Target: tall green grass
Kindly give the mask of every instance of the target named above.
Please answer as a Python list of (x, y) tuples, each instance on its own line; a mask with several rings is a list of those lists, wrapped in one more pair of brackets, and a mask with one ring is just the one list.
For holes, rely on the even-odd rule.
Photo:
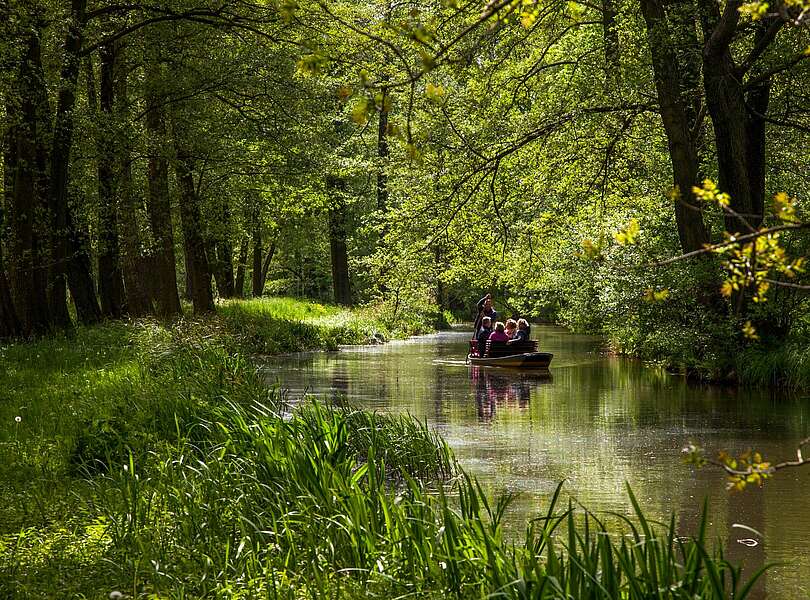
[(225, 329), (235, 337), (238, 343), (256, 353), (274, 354), (319, 349), (333, 350), (342, 345), (372, 343), (433, 331), (436, 321), (431, 315), (413, 314), (402, 311), (394, 313), (385, 306), (370, 306), (352, 309), (301, 301), (289, 298), (261, 298), (259, 299), (222, 302), (217, 308)]
[[(185, 598), (212, 597), (350, 598), (355, 597), (443, 597), (645, 599), (746, 598), (754, 579), (744, 581), (739, 570), (705, 547), (705, 515), (696, 538), (680, 538), (671, 519), (667, 526), (649, 523), (629, 489), (636, 518), (625, 519), (627, 535), (617, 535), (586, 510), (561, 505), (559, 487), (544, 513), (530, 522), (520, 543), (506, 539), (502, 523), (511, 498), (489, 499), (475, 479), (454, 467), (450, 472), (422, 460), (421, 454), (389, 449), (387, 427), (402, 431), (402, 421), (313, 404), (299, 410), (289, 420), (279, 419), (267, 407), (225, 405), (207, 426), (214, 435), (204, 444), (185, 442), (139, 459), (132, 457), (92, 480), (83, 510), (85, 526), (47, 532), (31, 529), (6, 543), (2, 578), (31, 597), (45, 597), (59, 575), (63, 591), (97, 598), (117, 589), (135, 597)], [(405, 426), (418, 446), (433, 443), (422, 427)], [(355, 434), (370, 427), (382, 431), (357, 444)], [(445, 447), (434, 446), (450, 467), (453, 459)], [(82, 568), (70, 577), (64, 565)]]
[(385, 337), (391, 334), (380, 324), (353, 311), (287, 299), (273, 298), (245, 301), (222, 302), (218, 310), (226, 329), (235, 336), (238, 343), (253, 352), (271, 354), (319, 349), (335, 349), (342, 344), (363, 344), (373, 339), (375, 333)]
[(810, 389), (810, 347), (805, 343), (794, 341), (789, 341), (781, 345), (775, 346), (755, 346), (741, 351), (735, 357), (735, 366), (740, 382), (749, 385), (764, 385), (792, 389)]
[(79, 332), (79, 338), (110, 343), (107, 359), (90, 344), (77, 352), (69, 339), (42, 342), (46, 345), (7, 349), (21, 369), (28, 352), (47, 347), (53, 353), (39, 383), (7, 373), (7, 379), (59, 395), (29, 398), (27, 407), (62, 417), (59, 448), (45, 461), (29, 449), (43, 447), (51, 435), (49, 418), (38, 423), (28, 415), (20, 425), (29, 429), (4, 434), (0, 521), (0, 598), (106, 598), (115, 590), (134, 598), (448, 598), (744, 598), (749, 590), (738, 569), (707, 547), (703, 526), (695, 538), (680, 538), (672, 520), (664, 526), (648, 522), (629, 490), (636, 515), (618, 531), (583, 509), (561, 504), (559, 490), (518, 541), (507, 537), (503, 524), (511, 497), (490, 498), (473, 478), (459, 468), (446, 444), (424, 424), (410, 418), (311, 403), (289, 410), (276, 391), (266, 387), (250, 361), (234, 351), (229, 334), (200, 323), (180, 323), (170, 326), (145, 323), (105, 333)]

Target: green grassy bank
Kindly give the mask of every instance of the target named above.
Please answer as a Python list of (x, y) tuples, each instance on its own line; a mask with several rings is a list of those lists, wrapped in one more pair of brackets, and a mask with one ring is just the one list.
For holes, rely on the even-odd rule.
[(207, 320), (206, 327), (210, 327), (214, 323), (218, 324), (218, 336), (225, 336), (242, 352), (270, 354), (321, 349), (335, 350), (340, 345), (363, 344), (390, 340), (434, 331), (437, 315), (399, 311), (395, 313), (385, 307), (372, 307), (351, 309), (288, 298), (263, 298), (254, 300), (237, 300), (220, 303), (217, 310), (217, 317)]
[[(239, 346), (245, 334), (228, 319), (244, 324), (257, 307), (227, 306), (216, 319), (165, 325), (147, 322), (110, 324), (76, 331), (72, 336), (2, 347), (0, 426), (0, 597), (29, 598), (145, 598), (355, 598), (359, 597), (646, 598), (732, 598), (746, 597), (738, 571), (698, 540), (677, 537), (673, 524), (652, 525), (639, 513), (623, 529), (629, 536), (611, 535), (595, 515), (553, 502), (530, 524), (521, 540), (506, 539), (501, 522), (510, 498), (491, 499), (458, 467), (445, 443), (425, 425), (410, 418), (379, 415), (344, 407), (309, 404), (288, 413), (277, 392), (267, 386), (248, 356), (262, 345)], [(312, 320), (329, 332), (331, 316), (314, 307)]]

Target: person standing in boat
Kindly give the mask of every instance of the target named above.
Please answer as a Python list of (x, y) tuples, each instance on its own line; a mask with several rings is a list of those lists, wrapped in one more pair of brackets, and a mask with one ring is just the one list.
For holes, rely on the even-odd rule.
[(478, 301), (477, 306), (477, 316), (474, 325), (474, 337), (477, 338), (480, 329), (482, 325), (482, 321), (484, 317), (489, 317), (492, 324), (495, 323), (497, 319), (497, 311), (493, 308), (491, 294), (487, 293), (483, 298)]
[(481, 326), (476, 338), (477, 342), (477, 346), (476, 346), (479, 357), (484, 357), (486, 353), (486, 344), (492, 331), (492, 322), (489, 316), (483, 316)]

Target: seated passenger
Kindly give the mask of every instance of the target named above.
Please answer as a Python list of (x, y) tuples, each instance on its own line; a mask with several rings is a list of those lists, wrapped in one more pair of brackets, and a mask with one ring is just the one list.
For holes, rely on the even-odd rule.
[(505, 332), (505, 327), (503, 322), (498, 321), (495, 326), (495, 330), (490, 334), (489, 339), (492, 342), (506, 342), (510, 339)]
[(477, 337), (477, 350), (480, 357), (484, 356), (486, 352), (486, 343), (492, 331), (491, 322), (491, 318), (487, 316), (482, 319), (481, 327), (479, 330)]
[(506, 343), (515, 344), (524, 343), (529, 341), (529, 325), (527, 320), (522, 318), (517, 321), (517, 330), (511, 340)]
[(509, 338), (509, 339), (513, 339), (515, 334), (517, 330), (517, 321), (511, 318), (506, 321), (505, 326), (505, 332)]

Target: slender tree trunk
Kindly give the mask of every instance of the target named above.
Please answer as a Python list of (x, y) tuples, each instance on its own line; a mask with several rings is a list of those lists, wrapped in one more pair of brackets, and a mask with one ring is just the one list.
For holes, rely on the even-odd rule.
[(659, 0), (640, 0), (642, 12), (646, 23), (661, 117), (667, 137), (675, 185), (675, 214), (680, 243), (684, 252), (699, 250), (710, 240), (702, 217), (702, 211), (693, 199), (691, 190), (698, 182), (699, 166), (686, 106), (682, 93), (682, 83), (674, 48), (663, 6)]
[(252, 297), (257, 298), (263, 294), (264, 284), (264, 280), (262, 276), (262, 257), (263, 251), (262, 242), (261, 227), (257, 216), (254, 222), (252, 237)]
[(334, 299), (337, 304), (351, 306), (351, 288), (348, 265), (347, 234), (347, 210), (344, 196), (346, 185), (345, 181), (338, 177), (328, 176), (326, 182), (327, 189), (331, 196), (331, 204), (328, 214), (328, 219)]
[(122, 154), (120, 162), (121, 173), (119, 183), (119, 197), (122, 215), (122, 228), (123, 276), (126, 293), (126, 313), (132, 317), (141, 317), (153, 312), (151, 297), (147, 281), (149, 276), (146, 269), (146, 261), (142, 251), (142, 246), (138, 224), (138, 201), (139, 195), (132, 193), (132, 178), (129, 152)]
[(277, 236), (271, 243), (268, 249), (261, 266), (261, 276), (262, 288), (264, 285), (267, 280), (269, 269), (277, 247)]
[(157, 67), (153, 64), (150, 68), (150, 89), (147, 95), (146, 127), (148, 138), (148, 183), (147, 206), (152, 233), (157, 247), (153, 251), (155, 272), (153, 278), (156, 310), (161, 317), (171, 317), (181, 313), (181, 308), (177, 285), (176, 262), (169, 190), (168, 165), (164, 149), (167, 143), (167, 136), (165, 112), (162, 107), (163, 99), (154, 90), (159, 84), (155, 71)]
[(184, 290), (184, 300), (191, 301), (193, 297), (193, 265), (192, 256), (189, 250), (188, 244), (184, 237), (184, 259), (185, 275), (184, 279), (185, 283)]
[(50, 195), (54, 214), (55, 254), (55, 265), (54, 298), (57, 304), (61, 302), (63, 283), (66, 276), (79, 321), (85, 324), (97, 323), (101, 317), (101, 311), (97, 300), (90, 268), (90, 259), (85, 239), (77, 224), (69, 196), (69, 169), (73, 137), (73, 122), (80, 57), (86, 0), (71, 0), (71, 12), (65, 44), (53, 138), (51, 161)]
[(217, 225), (215, 242), (210, 245), (209, 257), (212, 261), (212, 268), (219, 296), (223, 298), (230, 298), (234, 296), (233, 249), (229, 238), (231, 225), (230, 210), (226, 203), (221, 214), (221, 222)]
[(244, 298), (244, 293), (245, 275), (248, 250), (248, 240), (246, 236), (243, 236), (240, 243), (236, 273), (234, 295), (238, 298)]
[(11, 291), (5, 270), (2, 253), (2, 249), (0, 249), (0, 339), (14, 338), (22, 336), (22, 326), (17, 316), (11, 295)]
[[(96, 144), (98, 151), (98, 194), (99, 198), (98, 251), (98, 271), (99, 293), (103, 315), (112, 318), (119, 318), (123, 315), (124, 292), (121, 268), (118, 227), (118, 196), (115, 178), (115, 133), (112, 125), (114, 118), (114, 85), (116, 52), (113, 46), (104, 46), (99, 49), (100, 61), (100, 88), (98, 122), (99, 137)], [(88, 83), (92, 82), (92, 62), (88, 57)]]
[(390, 99), (388, 89), (383, 86), (382, 93), (382, 105), (380, 109), (378, 127), (378, 138), (377, 147), (380, 164), (378, 168), (376, 192), (377, 209), (382, 212), (386, 211), (388, 202), (387, 164), (389, 155), (387, 136), (388, 122)]
[(203, 235), (199, 203), (199, 197), (195, 188), (193, 174), (193, 160), (189, 153), (177, 139), (178, 133), (175, 126), (176, 171), (180, 193), (180, 209), (182, 226), (192, 285), (191, 296), (195, 314), (201, 314), (214, 311), (214, 305), (211, 287), (211, 272), (206, 254), (205, 241)]

